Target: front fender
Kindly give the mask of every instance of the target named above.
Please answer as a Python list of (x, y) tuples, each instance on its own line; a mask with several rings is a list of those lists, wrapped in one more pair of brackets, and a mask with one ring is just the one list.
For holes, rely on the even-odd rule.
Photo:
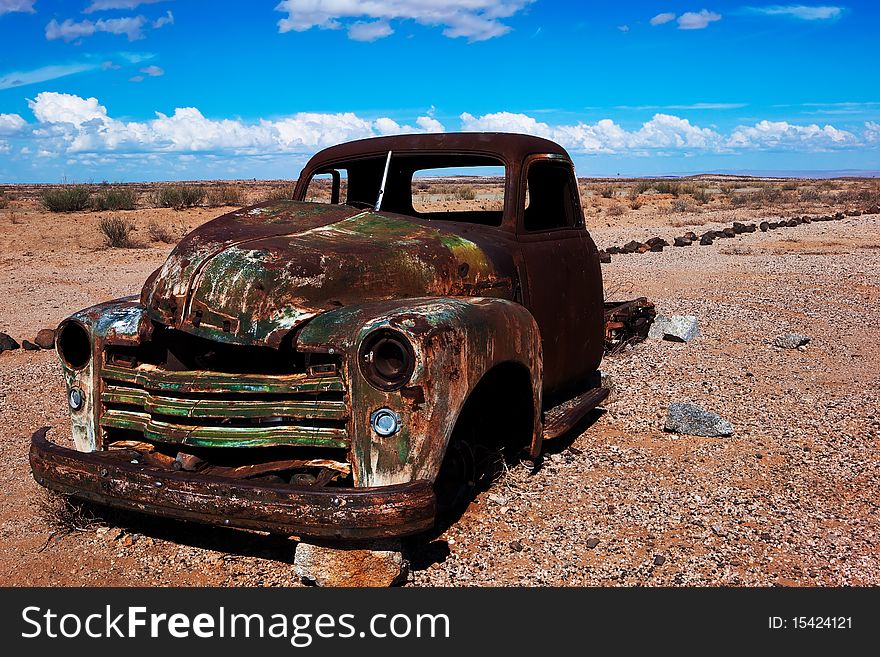
[(76, 386), (83, 392), (84, 403), (82, 408), (71, 413), (72, 439), (77, 450), (87, 452), (96, 450), (100, 444), (98, 432), (98, 406), (95, 402), (98, 373), (103, 345), (107, 343), (136, 345), (147, 338), (152, 327), (144, 308), (134, 297), (127, 297), (89, 307), (74, 314), (60, 323), (59, 330), (68, 322), (78, 323), (85, 328), (91, 340), (91, 358), (84, 368), (77, 370), (70, 368), (59, 355), (67, 391)]
[[(435, 480), (457, 418), (467, 398), (485, 374), (498, 364), (512, 362), (524, 366), (530, 374), (534, 407), (533, 453), (540, 448), (540, 420), (542, 377), (541, 341), (538, 326), (529, 311), (515, 302), (494, 298), (421, 298), (379, 302), (327, 312), (308, 322), (295, 337), (297, 351), (332, 352), (343, 355), (351, 403), (351, 426), (353, 469), (356, 486), (382, 486), (422, 479)], [(406, 387), (387, 393), (374, 387), (362, 376), (356, 359), (359, 345), (370, 332), (385, 327), (396, 329), (409, 338), (416, 356), (415, 370)], [(401, 417), (401, 428), (396, 434), (382, 439), (370, 427), (370, 413), (381, 407), (391, 408)]]

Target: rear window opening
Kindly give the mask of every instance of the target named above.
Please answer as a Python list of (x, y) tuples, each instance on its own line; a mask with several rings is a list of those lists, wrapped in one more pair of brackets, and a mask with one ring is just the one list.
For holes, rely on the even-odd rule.
[(448, 220), (465, 221), (490, 225), (500, 225), (504, 206), (504, 188), (505, 184), (504, 167), (478, 166), (464, 171), (458, 168), (426, 169), (415, 172), (411, 182), (411, 202), (414, 212), (419, 216)]

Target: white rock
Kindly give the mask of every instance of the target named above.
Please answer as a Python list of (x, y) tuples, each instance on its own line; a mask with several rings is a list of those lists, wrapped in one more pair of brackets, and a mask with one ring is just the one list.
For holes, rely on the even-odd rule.
[(661, 339), (680, 342), (688, 342), (699, 335), (698, 319), (694, 316), (671, 316), (657, 315), (652, 324), (649, 330), (648, 337), (654, 339)]

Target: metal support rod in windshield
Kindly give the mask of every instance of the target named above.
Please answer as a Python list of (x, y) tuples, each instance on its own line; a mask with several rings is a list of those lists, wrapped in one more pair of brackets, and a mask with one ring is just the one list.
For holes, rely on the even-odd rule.
[(392, 155), (392, 151), (389, 150), (387, 156), (385, 166), (378, 196), (374, 209), (376, 211), (380, 210), (384, 195), (386, 183), (390, 165)]

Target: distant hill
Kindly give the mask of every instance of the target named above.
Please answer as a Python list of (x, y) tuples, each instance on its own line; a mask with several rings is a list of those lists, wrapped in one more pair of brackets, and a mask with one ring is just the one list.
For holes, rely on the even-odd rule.
[(699, 173), (672, 173), (668, 176), (703, 178), (746, 177), (769, 178), (797, 178), (816, 179), (839, 178), (880, 178), (880, 171), (875, 170), (842, 169), (839, 170), (716, 170)]

